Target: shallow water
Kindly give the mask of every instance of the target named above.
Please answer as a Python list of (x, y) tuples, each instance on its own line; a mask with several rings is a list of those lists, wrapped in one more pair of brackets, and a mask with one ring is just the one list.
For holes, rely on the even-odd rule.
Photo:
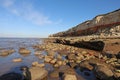
[[(44, 39), (27, 38), (0, 38), (0, 50), (3, 49), (15, 49), (16, 52), (15, 52), (10, 55), (3, 57), (4, 56), (0, 56), (0, 76), (9, 72), (13, 72), (11, 71), (19, 73), (20, 71), (20, 66), (26, 66), (31, 67), (32, 62), (37, 61), (40, 63), (43, 63), (44, 61), (45, 60), (41, 60), (36, 56), (34, 55), (35, 49), (32, 48), (33, 45), (38, 44), (44, 43), (43, 42)], [(94, 76), (93, 72), (84, 70), (84, 71), (81, 72), (79, 68), (77, 68), (74, 70), (78, 73), (77, 74), (84, 78), (84, 80), (96, 80), (95, 76)], [(27, 55), (22, 55), (18, 53), (18, 51), (20, 47), (25, 47), (30, 50), (31, 50), (31, 54)], [(48, 72), (51, 73), (53, 70), (54, 72), (54, 70), (53, 66), (47, 63), (45, 63), (45, 67)], [(16, 63), (11, 61), (15, 58), (22, 58), (23, 61), (22, 62), (18, 62)], [(48, 53), (45, 51), (41, 51), (42, 55), (46, 55)], [(90, 74), (90, 76), (86, 76), (84, 73), (86, 72)], [(65, 56), (62, 56), (63, 61), (65, 58)], [(57, 51), (55, 57), (58, 55)]]
[[(33, 50), (32, 45), (39, 44), (41, 44), (43, 40), (43, 39), (28, 38), (0, 38), (0, 49), (15, 49), (16, 52), (15, 52), (10, 55), (2, 57), (4, 56), (0, 56), (0, 75), (4, 74), (8, 72), (14, 71), (17, 72), (19, 71), (19, 67), (24, 65), (29, 66), (31, 66), (31, 64), (33, 61), (37, 61), (42, 62), (42, 60), (39, 60), (34, 54), (34, 48)], [(30, 50), (31, 50), (31, 54), (27, 55), (22, 55), (18, 53), (19, 47), (25, 47)], [(15, 58), (21, 58), (24, 60), (21, 62), (19, 62), (15, 63), (11, 61)]]

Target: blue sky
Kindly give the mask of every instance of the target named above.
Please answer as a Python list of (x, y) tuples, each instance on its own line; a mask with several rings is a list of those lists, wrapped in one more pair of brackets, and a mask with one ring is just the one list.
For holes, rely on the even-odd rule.
[(115, 10), (120, 8), (120, 0), (0, 0), (0, 37), (40, 37), (38, 38), (44, 37), (48, 37), (48, 35), (52, 34), (57, 32), (64, 31), (74, 26), (87, 20), (89, 20), (95, 17), (96, 15), (101, 14), (107, 13)]

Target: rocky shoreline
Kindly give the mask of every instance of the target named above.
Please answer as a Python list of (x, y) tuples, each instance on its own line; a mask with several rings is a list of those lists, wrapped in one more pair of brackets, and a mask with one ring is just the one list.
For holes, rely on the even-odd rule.
[[(62, 78), (62, 80), (72, 80), (86, 80), (85, 76), (89, 77), (90, 75), (91, 77), (91, 72), (93, 72), (95, 79), (96, 80), (119, 80), (120, 78), (120, 71), (119, 73), (120, 67), (120, 62), (119, 64), (120, 54), (119, 49), (115, 52), (118, 52), (113, 54), (113, 53), (103, 50), (105, 51), (96, 51), (88, 49), (80, 48), (68, 45), (56, 43), (54, 43), (56, 39), (57, 40), (59, 39), (53, 38), (51, 39), (46, 39), (44, 44), (35, 46), (33, 47), (36, 48), (38, 50), (46, 50), (48, 54), (47, 55), (43, 57), (44, 56), (39, 55), (40, 58), (44, 58), (46, 60), (44, 61), (51, 64), (55, 67), (53, 68), (57, 68), (58, 69), (50, 74), (50, 75), (56, 79), (54, 80), (59, 80), (57, 79)], [(62, 74), (63, 73), (62, 77), (59, 76), (51, 75), (57, 73), (55, 74), (57, 75), (61, 73), (62, 72), (59, 69), (62, 67), (68, 67), (74, 71), (72, 72), (75, 74), (70, 75), (65, 73), (70, 71), (63, 71)], [(111, 39), (105, 40), (103, 38), (103, 42), (104, 41), (106, 45), (108, 41), (112, 42), (108, 44), (115, 44), (119, 46), (120, 46), (120, 39), (118, 38), (119, 39)], [(84, 76), (84, 77), (80, 75), (75, 71), (77, 69), (78, 72), (83, 72)], [(69, 38), (64, 38), (64, 39), (68, 40), (72, 40)], [(68, 76), (72, 78), (70, 79), (68, 77)], [(75, 39), (72, 41), (76, 40), (78, 39)], [(112, 41), (110, 40), (113, 40), (113, 43)], [(115, 43), (114, 40), (116, 41)], [(80, 40), (79, 38), (78, 40)]]
[[(34, 55), (40, 60), (42, 60), (42, 62), (37, 61), (33, 61), (31, 64), (30, 70), (32, 78), (32, 80), (73, 80), (119, 80), (120, 78), (120, 48), (119, 50), (120, 44), (120, 40), (119, 38), (105, 39), (101, 38), (97, 39), (93, 38), (88, 39), (87, 37), (83, 38), (72, 38), (68, 37), (70, 38), (49, 38), (45, 39), (43, 44), (38, 45), (34, 45), (32, 46), (34, 50)], [(72, 45), (66, 45), (66, 42), (72, 43), (72, 44), (76, 42), (80, 42), (83, 41), (103, 41), (105, 45), (103, 50), (101, 51), (92, 50), (88, 48), (77, 47)], [(13, 49), (6, 49), (8, 50), (1, 49), (0, 56), (7, 56), (12, 54), (16, 51)], [(19, 54), (24, 55), (30, 55), (31, 51), (25, 47), (20, 47), (18, 51)], [(16, 58), (11, 61), (14, 63), (19, 63), (23, 61), (23, 59), (21, 58)], [(63, 41), (62, 45), (61, 43), (56, 43), (57, 40), (61, 40)], [(96, 47), (98, 47), (97, 45)]]

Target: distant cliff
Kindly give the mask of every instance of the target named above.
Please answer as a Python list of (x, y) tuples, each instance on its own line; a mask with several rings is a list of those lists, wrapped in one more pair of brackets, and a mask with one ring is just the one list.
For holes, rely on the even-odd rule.
[(82, 36), (95, 34), (96, 35), (101, 35), (106, 36), (110, 35), (108, 36), (113, 35), (113, 36), (115, 35), (120, 36), (120, 9), (119, 9), (117, 10), (116, 10), (112, 12), (105, 14), (99, 15), (94, 18), (91, 20), (86, 21), (80, 24), (79, 24), (76, 26), (66, 31), (57, 33), (55, 34), (50, 35), (49, 37), (69, 37)]

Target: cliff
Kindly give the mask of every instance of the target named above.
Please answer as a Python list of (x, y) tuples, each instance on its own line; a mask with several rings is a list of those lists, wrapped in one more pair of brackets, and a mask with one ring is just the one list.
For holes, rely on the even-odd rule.
[(96, 35), (111, 36), (120, 36), (120, 9), (116, 10), (112, 12), (105, 14), (99, 15), (95, 17), (91, 20), (86, 21), (80, 24), (79, 24), (76, 26), (66, 31), (57, 33), (55, 34), (50, 35), (49, 37), (73, 37), (78, 36), (93, 35), (91, 34)]

